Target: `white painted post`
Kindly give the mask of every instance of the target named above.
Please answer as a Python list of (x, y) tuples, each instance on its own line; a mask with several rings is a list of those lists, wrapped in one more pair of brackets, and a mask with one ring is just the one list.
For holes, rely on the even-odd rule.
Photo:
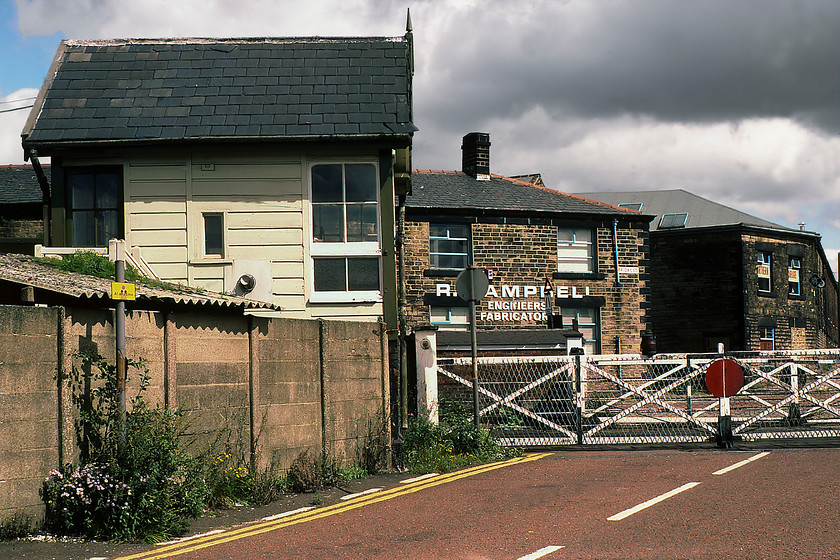
[(436, 351), (436, 333), (437, 327), (431, 326), (418, 328), (415, 332), (415, 352), (417, 368), (417, 413), (428, 417), (431, 423), (437, 424), (439, 420), (438, 393)]

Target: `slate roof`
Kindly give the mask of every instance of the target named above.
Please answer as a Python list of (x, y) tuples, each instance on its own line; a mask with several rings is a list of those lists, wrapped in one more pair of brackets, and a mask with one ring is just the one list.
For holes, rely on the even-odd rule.
[(578, 194), (612, 204), (641, 203), (643, 213), (657, 215), (650, 223), (650, 231), (658, 231), (663, 214), (687, 213), (684, 229), (693, 228), (727, 226), (740, 224), (759, 227), (800, 232), (800, 230), (787, 227), (740, 211), (699, 196), (682, 189), (673, 190), (643, 191), (587, 192)]
[[(26, 286), (32, 286), (40, 290), (95, 302), (100, 301), (102, 306), (111, 302), (111, 280), (75, 273), (61, 271), (52, 266), (38, 262), (32, 256), (0, 253), (0, 280)], [(278, 306), (234, 296), (212, 292), (200, 292), (187, 287), (177, 290), (170, 290), (137, 283), (136, 288), (137, 303), (127, 302), (127, 308), (146, 308), (143, 304), (154, 307), (180, 305), (194, 305), (203, 307), (226, 308), (231, 310), (258, 309), (278, 310)]]
[(412, 176), (412, 194), (405, 199), (407, 208), (436, 210), (489, 211), (506, 214), (517, 213), (540, 214), (554, 214), (558, 213), (585, 215), (637, 216), (646, 221), (651, 217), (634, 211), (624, 209), (602, 202), (585, 198), (579, 195), (563, 193), (522, 180), (491, 174), (490, 180), (478, 180), (462, 172), (428, 171), (413, 171)]
[[(0, 205), (13, 204), (25, 204), (42, 203), (42, 192), (37, 177), (31, 165), (2, 165), (0, 169)], [(43, 166), (45, 173), (49, 173), (49, 165)]]
[(235, 139), (276, 140), (334, 136), (358, 138), (407, 137), (415, 131), (411, 109), (411, 42), (408, 37), (200, 39), (147, 39), (80, 41), (63, 40), (22, 134), (25, 148), (44, 149), (73, 143), (140, 142)]

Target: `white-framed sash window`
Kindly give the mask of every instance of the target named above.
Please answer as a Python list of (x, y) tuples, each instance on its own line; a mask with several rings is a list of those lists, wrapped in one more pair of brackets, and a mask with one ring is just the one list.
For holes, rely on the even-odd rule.
[(369, 162), (316, 162), (309, 166), (311, 205), (311, 236), (310, 243), (311, 267), (311, 302), (377, 302), (382, 300), (381, 243), (379, 220), (379, 176), (377, 164)]

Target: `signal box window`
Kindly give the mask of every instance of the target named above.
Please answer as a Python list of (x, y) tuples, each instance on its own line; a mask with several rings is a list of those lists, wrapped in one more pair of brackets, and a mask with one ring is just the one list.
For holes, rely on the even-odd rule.
[(120, 215), (121, 184), (119, 171), (112, 169), (81, 168), (67, 170), (68, 209), (71, 225), (72, 245), (78, 247), (106, 247), (111, 238), (121, 238)]

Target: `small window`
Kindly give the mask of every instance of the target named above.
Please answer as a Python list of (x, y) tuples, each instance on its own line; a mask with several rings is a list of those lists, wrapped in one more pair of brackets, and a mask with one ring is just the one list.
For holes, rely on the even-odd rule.
[(801, 260), (797, 257), (789, 257), (788, 280), (789, 295), (794, 296), (801, 296), (801, 282), (800, 278), (801, 266)]
[(765, 251), (757, 251), (757, 264), (756, 269), (758, 284), (758, 288), (759, 292), (768, 293), (772, 291), (772, 253)]
[(319, 292), (347, 292), (351, 291), (364, 292), (372, 292), (380, 290), (379, 265), (379, 257), (330, 257), (313, 259), (314, 273), (314, 291)]
[(659, 225), (659, 229), (676, 228), (684, 228), (687, 220), (687, 213), (666, 213), (661, 217)]
[(577, 308), (564, 305), (561, 309), (564, 328), (571, 328), (576, 320), (579, 332), (583, 335), (583, 339), (585, 350), (588, 355), (598, 354), (600, 344), (599, 340), (598, 313), (595, 308)]
[(638, 211), (640, 212), (642, 208), (643, 204), (641, 203), (621, 203), (617, 205), (622, 208)]
[(467, 268), (469, 259), (469, 225), (450, 225), (430, 224), (430, 269), (452, 269), (461, 270)]
[(593, 229), (573, 229), (559, 228), (558, 233), (558, 272), (578, 272), (585, 273), (594, 272), (594, 256)]
[(759, 336), (760, 350), (765, 351), (770, 351), (775, 350), (775, 331), (774, 327), (759, 327)]
[(224, 257), (224, 223), (223, 214), (219, 213), (203, 213), (204, 229), (204, 256), (221, 258)]
[(465, 326), (469, 325), (469, 308), (465, 307), (453, 307), (431, 306), (430, 311), (430, 320), (431, 324), (436, 325)]

